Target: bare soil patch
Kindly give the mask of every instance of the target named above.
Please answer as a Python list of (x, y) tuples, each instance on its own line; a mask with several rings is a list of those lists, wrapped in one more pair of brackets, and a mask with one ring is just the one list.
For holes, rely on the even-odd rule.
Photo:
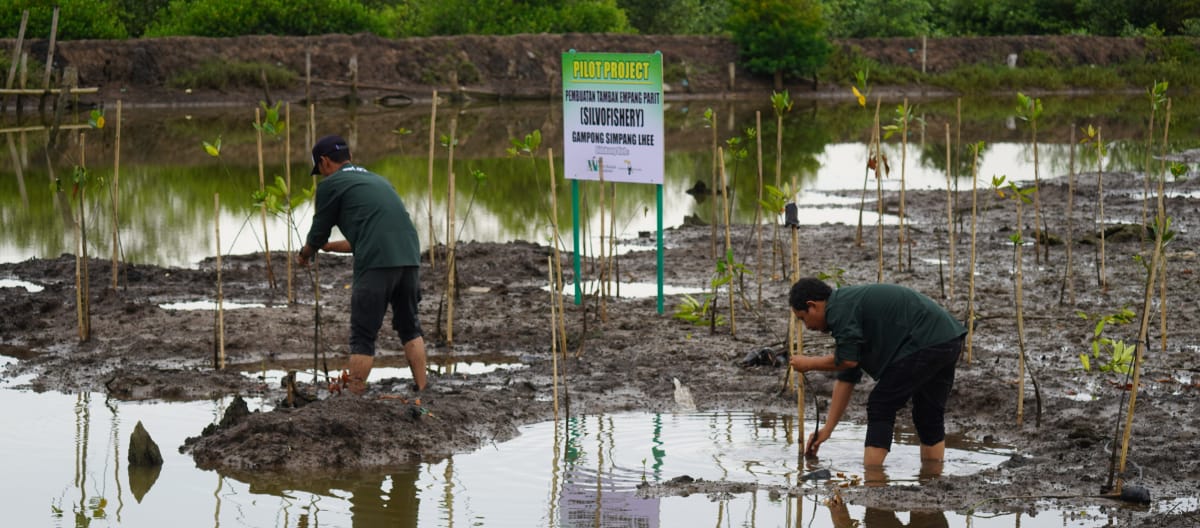
[[(367, 399), (327, 395), (324, 379), (313, 386), (311, 372), (298, 375), (301, 395), (315, 400), (298, 408), (287, 407), (285, 391), (235, 371), (269, 368), (312, 369), (314, 350), (313, 283), (302, 273), (296, 281), (298, 303), (288, 305), (284, 290), (268, 288), (261, 254), (225, 258), (224, 293), (231, 302), (265, 302), (268, 307), (226, 313), (227, 350), (232, 368), (213, 370), (214, 313), (163, 310), (160, 303), (214, 298), (216, 273), (211, 258), (192, 270), (131, 266), (120, 290), (108, 290), (107, 262), (92, 261), (93, 338), (80, 344), (75, 329), (73, 257), (0, 265), (0, 275), (45, 285), (35, 294), (16, 287), (0, 289), (0, 353), (22, 359), (2, 373), (6, 377), (31, 374), (34, 391), (101, 391), (121, 399), (195, 399), (226, 395), (263, 395), (282, 405), (207, 428), (201, 423), (186, 447), (200, 466), (234, 474), (291, 475), (320, 468), (372, 469), (459, 453), (514, 436), (520, 425), (551, 419), (552, 370), (546, 264), (551, 248), (523, 242), (460, 245), (453, 348), (445, 345), (445, 323), (437, 320), (444, 292), (444, 268), (422, 267), (422, 316), (433, 365), (472, 358), (521, 363), (523, 368), (473, 375), (435, 376), (419, 408), (408, 402), (404, 380), (374, 379)], [(1035, 389), (1027, 382), (1025, 426), (1015, 425), (1017, 345), (1013, 316), (1011, 205), (981, 191), (976, 299), (980, 316), (972, 363), (962, 362), (947, 418), (950, 433), (1017, 446), (1018, 456), (978, 476), (939, 478), (916, 492), (892, 488), (855, 488), (844, 493), (855, 504), (886, 508), (962, 510), (983, 502), (981, 509), (1037, 511), (1048, 503), (1038, 497), (1081, 496), (1057, 501), (1066, 505), (1109, 504), (1122, 523), (1150, 526), (1190, 526), (1197, 513), (1154, 513), (1095, 498), (1106, 478), (1113, 430), (1125, 384), (1118, 376), (1080, 372), (1078, 354), (1087, 351), (1093, 325), (1073, 312), (1112, 313), (1126, 304), (1140, 311), (1145, 270), (1130, 257), (1142, 251), (1138, 237), (1108, 240), (1109, 292), (1096, 290), (1095, 245), (1074, 242), (1075, 306), (1059, 300), (1066, 260), (1065, 247), (1057, 244), (1038, 267), (1030, 250), (1024, 253), (1028, 354), (1041, 398), (1041, 419), (1035, 417)], [(753, 308), (739, 307), (736, 337), (724, 326), (714, 333), (670, 317), (677, 300), (668, 298), (667, 314), (657, 316), (653, 299), (610, 299), (601, 318), (598, 301), (566, 305), (570, 352), (564, 363), (570, 414), (675, 410), (673, 378), (689, 386), (699, 409), (795, 413), (794, 394), (780, 394), (782, 370), (765, 366), (743, 368), (736, 363), (748, 352), (784, 341), (787, 280), (771, 280), (766, 269), (760, 306), (754, 277), (746, 277), (746, 296)], [(1191, 304), (1200, 294), (1196, 275), (1195, 200), (1176, 196), (1165, 201), (1179, 233), (1168, 253), (1168, 341), (1162, 351), (1155, 313), (1125, 479), (1150, 490), (1154, 499), (1195, 497), (1200, 465), (1196, 459), (1200, 315)], [(912, 269), (896, 273), (895, 227), (885, 228), (887, 278), (943, 300), (944, 277), (936, 263), (945, 250), (945, 192), (909, 192), (905, 208), (913, 219)], [(876, 277), (875, 226), (865, 226), (865, 244), (855, 245), (855, 226), (823, 225), (801, 228), (801, 268), (806, 274), (842, 267), (850, 283), (873, 282)], [(320, 274), (325, 362), (336, 373), (345, 363), (351, 262), (347, 258), (321, 257)], [(705, 286), (713, 270), (708, 226), (675, 228), (666, 233), (667, 284)], [(1106, 175), (1105, 209), (1110, 218), (1141, 219), (1141, 181), (1130, 174)], [(1043, 181), (1044, 214), (1054, 236), (1066, 237), (1066, 181)], [(1096, 189), (1092, 175), (1082, 177), (1074, 215), (1075, 239), (1093, 236)], [(970, 220), (959, 243), (952, 311), (965, 318)], [(654, 282), (654, 253), (644, 250), (620, 258), (622, 281)], [(730, 482), (664, 485), (643, 492), (662, 494), (728, 491)], [(733, 227), (739, 257), (756, 270), (752, 226)], [(379, 362), (403, 366), (399, 342), (385, 330)], [(857, 390), (847, 420), (862, 421), (869, 382)], [(809, 391), (827, 400), (831, 378), (811, 374)], [(807, 353), (828, 352), (832, 339), (807, 333)], [(1110, 329), (1132, 342), (1133, 326)], [(286, 255), (275, 254), (274, 270), (284, 269)], [(1195, 193), (1195, 180), (1172, 188)], [(970, 192), (962, 192), (959, 205), (969, 207)]]

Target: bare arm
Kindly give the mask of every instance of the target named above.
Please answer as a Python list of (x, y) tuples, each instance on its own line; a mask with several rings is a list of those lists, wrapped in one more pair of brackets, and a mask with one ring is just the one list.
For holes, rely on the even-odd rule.
[(822, 371), (838, 371), (853, 368), (857, 366), (858, 362), (854, 361), (844, 360), (838, 363), (833, 354), (821, 356), (807, 356), (799, 355), (791, 357), (789, 362), (793, 368), (800, 372), (806, 372), (815, 370)]
[(322, 248), (323, 251), (330, 252), (349, 253), (353, 251), (348, 240), (339, 240), (337, 241), (328, 241)]
[(840, 380), (836, 380), (833, 388), (831, 401), (825, 423), (820, 430), (816, 431), (810, 436), (805, 452), (806, 456), (815, 457), (821, 444), (830, 438), (834, 430), (847, 409), (855, 384)]

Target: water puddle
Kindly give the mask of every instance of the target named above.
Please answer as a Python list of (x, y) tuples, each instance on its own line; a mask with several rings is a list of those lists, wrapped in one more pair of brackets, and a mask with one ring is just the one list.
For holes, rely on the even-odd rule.
[[(610, 295), (618, 297), (631, 298), (646, 298), (657, 297), (658, 287), (657, 283), (641, 282), (621, 282), (609, 284)], [(690, 294), (689, 295), (705, 293), (706, 289), (701, 287), (683, 287), (663, 284), (663, 296)], [(600, 283), (594, 279), (581, 284), (583, 295), (591, 295), (599, 291)], [(564, 283), (564, 294), (574, 298), (574, 284)], [(550, 286), (541, 287), (545, 291), (550, 292)]]
[(24, 288), (27, 292), (34, 293), (40, 292), (44, 290), (43, 286), (30, 282), (13, 279), (0, 279), (0, 288)]
[[(210, 519), (214, 526), (349, 526), (382, 527), (509, 526), (736, 526), (753, 528), (802, 525), (819, 528), (852, 526), (1109, 527), (1122, 509), (1104, 505), (1060, 509), (1038, 506), (1039, 514), (920, 512), (878, 510), (828, 502), (832, 488), (825, 482), (805, 482), (806, 494), (792, 498), (779, 489), (795, 485), (805, 468), (799, 468), (794, 418), (734, 411), (681, 414), (627, 413), (589, 416), (525, 426), (517, 438), (433, 463), (416, 464), (383, 472), (336, 477), (320, 472), (287, 482), (239, 480), (196, 468), (190, 456), (177, 452), (182, 442), (222, 416), (229, 400), (181, 403), (115, 401), (98, 394), (69, 395), (0, 389), (0, 406), (6, 409), (6, 423), (21, 425), (0, 430), (0, 449), (9, 454), (6, 470), (20, 476), (20, 485), (6, 487), (3, 523), (14, 526), (78, 525), (140, 527), (160, 526), (164, 519)], [(968, 475), (1007, 459), (1010, 449), (962, 438), (950, 438), (944, 474)], [(844, 423), (823, 447), (820, 465), (851, 479), (860, 474), (861, 428)], [(699, 479), (759, 484), (742, 491), (655, 498), (638, 494), (639, 484), (664, 482), (684, 474)], [(128, 437), (140, 421), (160, 447), (165, 463), (155, 475), (126, 468)], [(893, 486), (919, 486), (922, 480), (912, 434), (901, 434), (888, 463), (887, 480)], [(1160, 502), (1150, 507), (1158, 511), (1194, 511), (1195, 498)], [(250, 399), (251, 411), (263, 408), (265, 402)]]
[[(213, 311), (217, 309), (217, 303), (213, 301), (204, 300), (202, 301), (192, 301), (168, 303), (160, 304), (159, 307), (166, 310), (189, 311)], [(224, 310), (231, 310), (251, 308), (265, 308), (267, 304), (261, 303), (241, 303), (224, 301), (220, 304)], [(276, 308), (285, 308), (286, 306), (281, 305)]]
[[(484, 374), (500, 370), (518, 370), (527, 366), (513, 358), (481, 360), (477, 359), (455, 359), (441, 358), (430, 355), (428, 359), (427, 368), (437, 376), (474, 375)], [(304, 365), (297, 365), (293, 368), (277, 365), (253, 367), (249, 366), (234, 367), (239, 369), (242, 375), (261, 381), (271, 386), (277, 386), (290, 370), (297, 371), (297, 381), (310, 382), (313, 378), (312, 362), (306, 361)], [(390, 365), (391, 360), (382, 360), (383, 357), (403, 357), (403, 351), (388, 352), (380, 351), (376, 361), (384, 361), (375, 365), (370, 372), (370, 381), (375, 382), (389, 378), (404, 379), (412, 379), (411, 372), (407, 365)], [(340, 375), (342, 367), (341, 362), (331, 366), (329, 376), (335, 378)], [(317, 376), (318, 381), (325, 381), (325, 374), (322, 370)]]

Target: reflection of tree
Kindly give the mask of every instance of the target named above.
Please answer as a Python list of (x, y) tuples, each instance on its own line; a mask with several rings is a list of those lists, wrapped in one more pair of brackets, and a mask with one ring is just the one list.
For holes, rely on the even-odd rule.
[[(298, 491), (326, 497), (336, 497), (350, 495), (347, 499), (353, 527), (370, 527), (385, 526), (401, 528), (417, 527), (420, 501), (417, 492), (416, 482), (419, 477), (419, 467), (411, 466), (380, 474), (349, 474), (312, 478), (265, 478), (255, 475), (230, 475), (235, 479), (247, 482), (251, 493), (274, 495), (288, 501)], [(453, 510), (452, 505), (448, 505), (446, 510)]]

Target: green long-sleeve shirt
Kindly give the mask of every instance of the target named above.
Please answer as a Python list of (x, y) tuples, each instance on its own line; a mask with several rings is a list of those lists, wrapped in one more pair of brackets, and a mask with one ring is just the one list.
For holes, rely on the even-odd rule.
[(827, 327), (836, 341), (835, 359), (839, 363), (846, 360), (858, 362), (858, 367), (839, 372), (838, 379), (855, 383), (861, 380), (862, 371), (879, 380), (890, 364), (921, 349), (946, 342), (965, 334), (966, 328), (939, 305), (925, 295), (905, 287), (892, 284), (870, 284), (844, 287), (834, 291), (826, 302), (825, 313)]
[(405, 206), (390, 182), (378, 175), (358, 166), (347, 163), (341, 169), (325, 178), (317, 186), (313, 222), (306, 240), (310, 248), (319, 249), (328, 241), (332, 228), (335, 224), (351, 245), (354, 257), (354, 275), (356, 281), (364, 270), (389, 267), (420, 266), (420, 245), (417, 233)]

